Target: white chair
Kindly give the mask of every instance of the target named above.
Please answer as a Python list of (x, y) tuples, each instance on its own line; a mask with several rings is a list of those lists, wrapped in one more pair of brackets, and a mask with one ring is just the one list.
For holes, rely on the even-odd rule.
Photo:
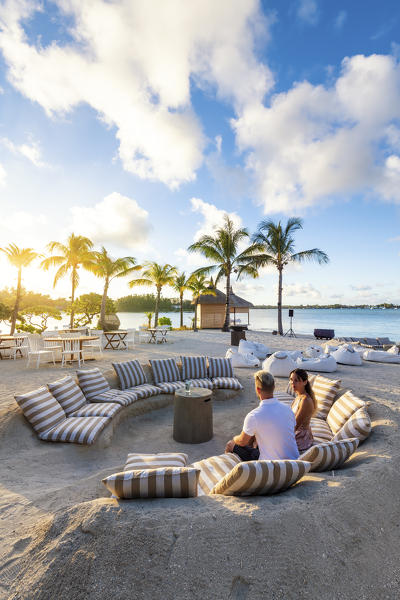
[(138, 331), (138, 342), (140, 343), (141, 341), (148, 342), (149, 342), (150, 338), (150, 334), (146, 326), (139, 326)]
[(102, 355), (102, 338), (103, 332), (102, 330), (98, 330), (94, 329), (96, 330), (89, 330), (89, 335), (93, 335), (99, 336), (99, 340), (92, 340), (85, 342), (83, 342), (82, 347), (84, 350), (93, 351), (99, 351), (100, 355)]
[[(77, 360), (80, 368), (81, 362), (84, 363), (83, 351), (80, 346), (80, 342), (79, 339), (69, 339), (67, 338), (63, 340), (62, 362), (62, 366), (64, 366), (65, 361), (70, 361)], [(74, 357), (76, 354), (77, 358), (75, 360)], [(67, 355), (70, 355), (68, 360)]]
[[(58, 359), (62, 357), (63, 345), (57, 340), (52, 341), (48, 340), (43, 340), (44, 348), (49, 348), (53, 350), (56, 354)], [(56, 337), (56, 335), (49, 335), (46, 331), (45, 335), (51, 337)]]
[(42, 338), (39, 334), (32, 334), (27, 337), (29, 347), (27, 354), (28, 359), (27, 368), (30, 364), (31, 357), (37, 356), (36, 363), (36, 368), (38, 368), (40, 363), (40, 357), (44, 355), (50, 355), (53, 361), (54, 366), (55, 365), (54, 350), (49, 348), (45, 349)]
[(27, 335), (22, 335), (15, 338), (15, 345), (10, 348), (10, 359), (12, 358), (15, 360), (18, 352), (22, 356), (27, 352), (29, 348), (27, 340)]
[(128, 333), (128, 334), (124, 340), (128, 349), (129, 349), (129, 345), (130, 346), (134, 347), (135, 343), (135, 333), (136, 329), (134, 328), (129, 328), (131, 329), (127, 329)]

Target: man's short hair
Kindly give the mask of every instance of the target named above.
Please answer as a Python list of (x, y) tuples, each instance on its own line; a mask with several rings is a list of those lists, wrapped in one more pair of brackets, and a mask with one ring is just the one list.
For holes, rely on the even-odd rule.
[(259, 370), (254, 374), (255, 382), (256, 386), (266, 393), (273, 393), (275, 386), (275, 382), (274, 378), (272, 374), (265, 370)]

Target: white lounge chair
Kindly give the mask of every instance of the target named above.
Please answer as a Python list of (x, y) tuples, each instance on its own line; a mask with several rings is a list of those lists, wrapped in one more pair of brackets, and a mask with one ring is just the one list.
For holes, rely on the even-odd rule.
[(103, 347), (102, 342), (103, 330), (99, 330), (93, 329), (95, 330), (89, 330), (89, 335), (94, 336), (99, 336), (99, 339), (95, 340), (91, 340), (86, 342), (83, 342), (82, 347), (83, 350), (92, 351), (98, 351), (102, 356), (102, 351)]
[(27, 354), (28, 359), (27, 368), (30, 364), (31, 357), (36, 357), (36, 368), (38, 368), (40, 364), (40, 357), (46, 355), (51, 357), (55, 366), (54, 350), (50, 348), (45, 348), (43, 340), (39, 334), (32, 334), (27, 337), (29, 347)]
[[(84, 364), (84, 352), (81, 348), (79, 339), (70, 339), (66, 338), (63, 342), (63, 346), (64, 348), (62, 352), (62, 366), (64, 366), (65, 361), (70, 361), (77, 360), (80, 368), (81, 364), (81, 360)], [(77, 357), (76, 359), (74, 358), (75, 354)], [(69, 359), (66, 357), (69, 356)]]
[(145, 326), (139, 326), (138, 337), (139, 344), (141, 341), (145, 342), (149, 342), (150, 338), (150, 333), (148, 332), (148, 328)]
[(130, 346), (134, 347), (135, 343), (135, 333), (136, 329), (134, 328), (129, 328), (131, 329), (127, 329), (128, 334), (124, 341), (128, 349), (129, 349)]

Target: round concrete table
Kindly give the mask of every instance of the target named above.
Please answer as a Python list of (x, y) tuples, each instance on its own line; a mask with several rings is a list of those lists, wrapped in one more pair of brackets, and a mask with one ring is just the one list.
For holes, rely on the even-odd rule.
[(192, 387), (189, 394), (184, 388), (180, 388), (175, 391), (174, 406), (174, 414), (173, 437), (176, 442), (196, 444), (209, 441), (213, 436), (212, 390), (203, 388)]

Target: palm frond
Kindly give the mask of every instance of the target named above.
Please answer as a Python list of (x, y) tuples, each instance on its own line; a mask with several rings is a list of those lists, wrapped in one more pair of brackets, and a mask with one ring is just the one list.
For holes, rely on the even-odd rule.
[(325, 264), (329, 263), (329, 259), (328, 255), (324, 252), (317, 248), (299, 252), (291, 255), (290, 260), (291, 261), (300, 263), (308, 261), (310, 262), (313, 261), (319, 264)]

